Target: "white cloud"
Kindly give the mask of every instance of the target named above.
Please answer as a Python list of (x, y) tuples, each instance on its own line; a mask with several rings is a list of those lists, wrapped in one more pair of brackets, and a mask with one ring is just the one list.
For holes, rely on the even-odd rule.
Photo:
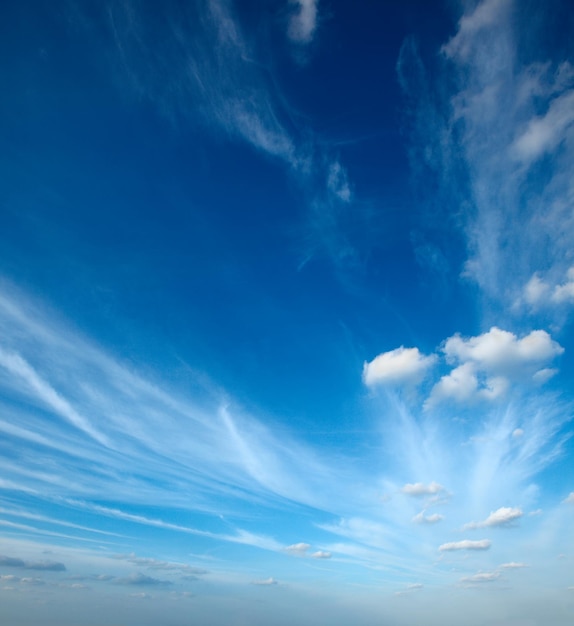
[(570, 302), (574, 302), (574, 267), (570, 267), (567, 273), (567, 281), (559, 285), (556, 285), (552, 294), (552, 300), (557, 303)]
[(483, 583), (492, 582), (496, 580), (500, 577), (500, 573), (495, 571), (496, 572), (480, 572), (476, 574), (466, 577), (462, 578), (460, 582), (465, 583)]
[(439, 548), (440, 551), (448, 551), (471, 550), (488, 550), (491, 546), (491, 541), (487, 539), (472, 541), (474, 540), (464, 540), (442, 544)]
[(530, 305), (535, 305), (539, 303), (549, 294), (550, 286), (539, 277), (538, 273), (535, 273), (524, 287), (524, 300)]
[(481, 369), (494, 373), (510, 374), (525, 365), (536, 365), (550, 360), (564, 352), (563, 348), (556, 342), (552, 340), (549, 334), (543, 330), (536, 330), (520, 339), (512, 333), (493, 326), (489, 331), (481, 335), (465, 339), (457, 334), (451, 337), (445, 342), (443, 350), (449, 362), (473, 362)]
[(332, 556), (331, 552), (327, 551), (317, 551), (311, 554), (311, 558), (320, 559), (330, 559)]
[(512, 433), (512, 437), (516, 439), (520, 438), (524, 436), (524, 430), (520, 428), (515, 428)]
[(491, 513), (483, 522), (472, 522), (465, 525), (463, 529), (474, 529), (487, 527), (506, 526), (519, 519), (523, 516), (523, 512), (520, 508), (502, 507)]
[(539, 158), (546, 153), (554, 151), (559, 144), (564, 140), (567, 128), (574, 123), (574, 89), (563, 93), (555, 98), (551, 103), (545, 115), (531, 119), (526, 128), (510, 147), (511, 154), (522, 163), (529, 164)]
[(306, 44), (311, 41), (316, 28), (317, 16), (317, 10), (318, 0), (289, 0), (291, 4), (297, 5), (294, 13), (291, 17), (288, 28), (288, 36), (294, 42), (301, 44)]
[(426, 356), (420, 353), (418, 348), (406, 348), (401, 347), (379, 355), (369, 363), (364, 363), (363, 374), (363, 379), (366, 385), (371, 386), (377, 384), (390, 384), (390, 385), (419, 382), (423, 377), (425, 373), (436, 361), (436, 355)]
[(402, 487), (401, 492), (406, 495), (417, 497), (429, 495), (435, 495), (443, 491), (444, 491), (444, 487), (438, 483), (433, 481), (427, 485), (423, 483), (407, 483)]
[(509, 387), (511, 380), (531, 379), (538, 384), (543, 384), (558, 371), (550, 368), (537, 369), (544, 363), (563, 353), (564, 349), (543, 330), (535, 330), (520, 339), (511, 332), (492, 327), (489, 331), (478, 336), (466, 338), (456, 334), (446, 340), (442, 349), (449, 363), (461, 363), (436, 383), (424, 407), (428, 409), (443, 401), (449, 399), (460, 403), (481, 400), (495, 400), (503, 396)]
[(477, 34), (481, 31), (486, 30), (500, 19), (502, 11), (510, 5), (510, 0), (487, 0), (478, 4), (472, 12), (466, 14), (460, 19), (457, 33), (447, 44), (443, 46), (443, 51), (448, 57), (462, 61), (467, 59), (473, 50)]
[(571, 492), (563, 501), (563, 503), (568, 504), (574, 504), (574, 492)]
[(529, 565), (519, 562), (509, 562), (507, 563), (501, 564), (499, 567), (503, 569), (518, 569), (527, 568), (528, 566)]
[(298, 543), (290, 545), (285, 548), (285, 551), (294, 555), (305, 556), (310, 548), (310, 544), (301, 542), (302, 543)]
[(434, 524), (439, 522), (443, 520), (444, 516), (435, 513), (427, 516), (426, 517), (423, 511), (413, 517), (412, 522), (419, 524)]

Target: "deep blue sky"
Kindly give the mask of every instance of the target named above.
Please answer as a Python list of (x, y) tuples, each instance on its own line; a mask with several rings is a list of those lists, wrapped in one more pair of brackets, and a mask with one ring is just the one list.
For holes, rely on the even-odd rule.
[(307, 0), (147, 2), (130, 0), (93, 2), (13, 2), (0, 9), (0, 457), (0, 613), (13, 624), (79, 624), (97, 605), (102, 614), (84, 624), (185, 624), (191, 611), (203, 623), (280, 623), (381, 624), (452, 623), (472, 605), (469, 624), (566, 624), (574, 606), (571, 533), (574, 511), (571, 428), (574, 195), (574, 12), (566, 1), (391, 2)]

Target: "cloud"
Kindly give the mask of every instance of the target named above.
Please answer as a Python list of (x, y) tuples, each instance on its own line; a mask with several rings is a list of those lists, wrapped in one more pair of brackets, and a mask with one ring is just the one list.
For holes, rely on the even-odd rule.
[(251, 584), (259, 586), (270, 586), (279, 585), (278, 581), (271, 577), (270, 578), (261, 580), (256, 580), (251, 582)]
[(191, 566), (187, 564), (174, 562), (165, 561), (149, 558), (138, 557), (133, 553), (130, 554), (121, 554), (113, 555), (113, 559), (124, 560), (132, 564), (156, 570), (169, 571), (175, 571), (186, 575), (199, 576), (209, 573), (204, 569)]
[(309, 555), (312, 557), (310, 558), (321, 559), (330, 559), (332, 556), (331, 552), (327, 551), (317, 551)]
[(51, 561), (25, 561), (19, 558), (17, 558), (0, 555), (0, 566), (18, 568), (41, 571), (66, 571), (66, 567), (63, 563)]
[(574, 492), (571, 492), (563, 501), (563, 503), (568, 504), (574, 504)]
[(406, 348), (402, 347), (378, 355), (370, 362), (365, 362), (363, 370), (363, 379), (366, 385), (371, 386), (378, 384), (388, 384), (393, 385), (407, 383), (415, 383), (420, 381), (426, 372), (436, 361), (436, 355), (426, 356), (420, 353), (418, 348)]
[(501, 564), (499, 567), (503, 569), (520, 569), (529, 567), (528, 565), (523, 563), (517, 562), (509, 562), (507, 563)]
[(415, 497), (419, 497), (429, 495), (435, 495), (443, 491), (444, 491), (444, 487), (438, 483), (434, 481), (428, 484), (420, 483), (408, 483), (403, 486), (401, 490), (403, 494)]
[(471, 522), (465, 525), (462, 529), (474, 529), (488, 527), (506, 526), (519, 519), (523, 516), (523, 512), (520, 508), (502, 507), (491, 513), (483, 522)]
[(299, 556), (305, 556), (310, 548), (310, 544), (305, 543), (297, 543), (286, 547), (285, 550), (287, 552)]
[(476, 574), (467, 577), (463, 577), (460, 581), (462, 583), (468, 583), (472, 584), (475, 583), (486, 583), (496, 581), (500, 576), (499, 572), (493, 571), (495, 572), (479, 572)]
[(443, 349), (448, 362), (458, 361), (463, 363), (472, 362), (482, 370), (492, 373), (511, 375), (516, 371), (521, 372), (523, 366), (537, 366), (563, 353), (564, 349), (556, 342), (552, 340), (549, 334), (543, 330), (536, 330), (519, 339), (513, 333), (494, 327), (484, 334), (466, 339), (457, 334), (446, 340)]
[[(526, 23), (515, 20), (517, 3), (510, 0), (485, 0), (463, 4), (465, 9), (455, 34), (443, 47), (442, 65), (427, 73), (419, 59), (415, 66), (421, 76), (414, 79), (407, 76), (407, 68), (402, 69), (402, 83), (413, 109), (412, 151), (419, 157), (414, 167), (432, 175), (437, 184), (445, 214), (458, 206), (458, 225), (466, 242), (467, 258), (463, 268), (463, 277), (476, 281), (488, 310), (499, 311), (519, 300), (530, 306), (534, 303), (549, 305), (572, 300), (572, 287), (556, 291), (555, 286), (571, 264), (571, 242), (574, 238), (574, 220), (571, 213), (571, 200), (574, 189), (574, 74), (571, 62), (555, 55), (560, 47), (536, 38), (552, 9), (545, 6)], [(427, 176), (420, 175), (420, 186), (428, 185)]]
[(114, 584), (132, 586), (168, 586), (174, 584), (170, 581), (162, 580), (147, 576), (140, 573), (134, 573), (129, 576), (122, 578), (117, 578), (114, 580)]
[(453, 400), (459, 403), (486, 400), (492, 401), (502, 397), (510, 386), (511, 381), (533, 381), (539, 384), (543, 384), (556, 373), (555, 369), (546, 368), (538, 369), (545, 363), (562, 354), (565, 350), (543, 330), (534, 330), (520, 339), (514, 334), (494, 326), (487, 332), (475, 337), (464, 338), (456, 334), (446, 340), (441, 349), (450, 364), (461, 363), (442, 378), (434, 386), (424, 408), (430, 409), (445, 400)]
[(424, 510), (413, 517), (412, 522), (419, 524), (435, 524), (443, 520), (445, 516), (438, 514), (433, 514), (426, 516)]
[(300, 44), (307, 44), (311, 41), (316, 28), (317, 16), (317, 7), (319, 0), (289, 0), (290, 4), (296, 5), (295, 10), (290, 19), (288, 27), (288, 36), (294, 42)]
[(451, 542), (443, 544), (439, 547), (439, 551), (448, 551), (471, 550), (488, 550), (491, 546), (491, 541), (487, 539), (475, 541), (471, 540), (464, 540), (455, 542)]

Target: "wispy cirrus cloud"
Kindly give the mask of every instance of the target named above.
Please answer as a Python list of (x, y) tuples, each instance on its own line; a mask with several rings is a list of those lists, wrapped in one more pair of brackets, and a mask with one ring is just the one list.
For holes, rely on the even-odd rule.
[[(176, 126), (190, 129), (199, 127), (217, 137), (246, 144), (264, 156), (284, 166), (300, 187), (307, 210), (301, 217), (299, 246), (302, 250), (298, 267), (303, 268), (314, 256), (326, 257), (339, 266), (352, 264), (359, 250), (343, 224), (356, 214), (351, 209), (352, 194), (346, 169), (326, 136), (319, 136), (299, 112), (292, 108), (274, 76), (272, 59), (274, 50), (260, 33), (268, 31), (269, 24), (249, 28), (238, 19), (237, 7), (225, 0), (193, 1), (183, 5), (169, 0), (156, 8), (157, 15), (153, 22), (138, 2), (114, 0), (98, 16), (98, 25), (106, 35), (105, 39), (119, 89), (151, 103)], [(287, 0), (278, 10), (289, 11), (287, 30), (288, 42), (300, 52), (311, 42), (317, 29), (319, 0)], [(93, 35), (96, 30), (93, 15), (88, 16), (77, 5), (69, 22)]]
[[(402, 84), (413, 105), (413, 150), (440, 184), (444, 205), (461, 207), (455, 228), (460, 229), (467, 245), (467, 259), (462, 272), (478, 284), (487, 300), (497, 312), (516, 303), (539, 302), (544, 291), (549, 294), (548, 303), (569, 300), (570, 287), (556, 290), (571, 265), (570, 244), (574, 234), (574, 221), (568, 208), (573, 191), (574, 70), (569, 60), (556, 58), (549, 62), (543, 51), (535, 48), (532, 39), (521, 37), (523, 25), (516, 18), (520, 3), (509, 0), (484, 0), (477, 3), (466, 3), (455, 34), (443, 45), (438, 84), (427, 73), (413, 45), (405, 46), (399, 67)], [(542, 24), (546, 14), (542, 11), (532, 17), (531, 27)], [(524, 286), (539, 271), (549, 289), (534, 279), (523, 293)], [(426, 126), (416, 120), (426, 120)]]

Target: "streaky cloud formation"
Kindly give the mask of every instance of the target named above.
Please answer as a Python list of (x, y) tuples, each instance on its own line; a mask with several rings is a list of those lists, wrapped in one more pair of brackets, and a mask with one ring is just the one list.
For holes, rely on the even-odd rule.
[(3, 94), (0, 132), (0, 615), (11, 626), (102, 624), (150, 626), (188, 623), (299, 626), (493, 624), (570, 626), (573, 503), (572, 464), (573, 404), (574, 199), (574, 12), (566, 0), (363, 3), (333, 1), (142, 0), (79, 1), (60, 3), (4, 3), (0, 39)]

